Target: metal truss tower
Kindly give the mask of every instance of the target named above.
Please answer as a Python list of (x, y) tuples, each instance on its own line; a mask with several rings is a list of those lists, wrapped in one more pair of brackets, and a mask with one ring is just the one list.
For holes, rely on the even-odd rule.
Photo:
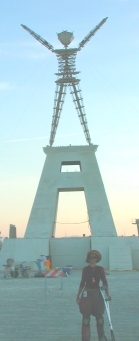
[(54, 102), (54, 106), (52, 120), (50, 138), (49, 143), (51, 147), (53, 145), (58, 125), (63, 105), (66, 92), (68, 85), (70, 88), (70, 92), (72, 95), (73, 101), (79, 117), (81, 125), (82, 125), (86, 140), (89, 145), (91, 144), (91, 139), (89, 131), (85, 112), (81, 92), (79, 85), (80, 79), (76, 78), (79, 73), (76, 69), (75, 63), (77, 52), (81, 50), (84, 46), (91, 38), (101, 27), (106, 21), (108, 17), (106, 17), (92, 30), (88, 34), (80, 43), (77, 48), (67, 48), (74, 38), (73, 34), (72, 32), (64, 31), (57, 34), (60, 41), (63, 45), (65, 49), (54, 49), (54, 47), (41, 37), (33, 31), (26, 26), (25, 25), (21, 25), (24, 29), (28, 31), (33, 37), (46, 47), (52, 52), (56, 54), (58, 61), (58, 73), (55, 73), (58, 77), (56, 81), (56, 88)]

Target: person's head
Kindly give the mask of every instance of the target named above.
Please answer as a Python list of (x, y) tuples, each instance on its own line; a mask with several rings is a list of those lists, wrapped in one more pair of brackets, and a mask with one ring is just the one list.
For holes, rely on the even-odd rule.
[(86, 262), (91, 264), (95, 264), (99, 262), (100, 261), (102, 257), (99, 251), (95, 250), (92, 250), (88, 252), (87, 255)]

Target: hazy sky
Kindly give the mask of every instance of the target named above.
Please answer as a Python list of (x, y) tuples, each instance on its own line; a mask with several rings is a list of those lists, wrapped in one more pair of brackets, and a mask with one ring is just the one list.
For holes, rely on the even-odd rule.
[[(53, 110), (53, 106), (57, 65), (56, 56), (39, 43), (27, 32), (20, 25), (26, 25), (44, 38), (56, 48), (63, 48), (55, 35), (63, 30), (73, 31), (75, 37), (70, 47), (77, 47), (79, 43), (103, 18), (108, 17), (107, 21), (96, 34), (78, 54), (76, 63), (77, 71), (81, 71), (80, 76), (82, 93), (92, 142), (99, 145), (96, 155), (118, 234), (132, 235), (137, 234), (135, 225), (132, 225), (132, 218), (139, 218), (139, 103), (139, 0), (125, 0), (72, 0), (68, 1), (62, 0), (28, 0), (7, 0), (1, 1), (0, 22), (0, 150), (0, 227), (1, 235), (8, 236), (10, 222), (16, 225), (18, 237), (23, 237), (45, 159), (42, 148), (49, 143), (49, 139)], [(68, 92), (64, 105), (54, 145), (85, 145), (86, 141), (70, 95)], [(86, 209), (82, 209), (84, 197), (70, 197), (71, 193), (66, 193), (64, 199), (60, 199), (61, 210), (58, 217), (61, 222), (80, 222), (87, 219)], [(64, 225), (60, 224), (56, 235), (78, 235), (84, 233), (89, 234), (88, 224), (84, 225)], [(73, 209), (72, 202), (76, 202), (76, 210)], [(68, 201), (64, 210), (66, 196)]]

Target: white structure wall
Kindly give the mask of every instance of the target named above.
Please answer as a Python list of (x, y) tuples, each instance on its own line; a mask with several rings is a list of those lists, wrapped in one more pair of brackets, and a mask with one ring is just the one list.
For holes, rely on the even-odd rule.
[[(16, 263), (20, 263), (25, 261), (28, 262), (35, 262), (42, 253), (44, 255), (49, 255), (49, 239), (29, 239), (21, 238), (13, 239), (5, 238), (3, 242), (2, 248), (0, 254), (0, 270), (3, 270), (3, 265), (6, 264), (6, 260), (9, 258), (13, 258), (15, 262)], [(33, 268), (34, 266), (35, 268), (35, 263), (34, 264)]]
[(138, 270), (139, 272), (139, 241), (138, 243), (138, 249), (137, 247), (131, 250), (132, 254), (132, 259), (133, 269)]
[[(0, 254), (0, 267), (2, 270), (2, 265), (6, 263), (6, 258), (14, 258), (15, 262), (21, 262), (23, 261), (32, 262), (36, 260), (40, 254), (50, 255), (52, 259), (52, 266), (55, 267), (57, 266), (64, 267), (71, 264), (74, 268), (80, 269), (87, 264), (85, 261), (87, 252), (92, 249), (96, 249), (101, 252), (102, 256), (101, 264), (105, 269), (116, 270), (127, 270), (138, 269), (139, 249), (139, 243), (137, 237), (118, 237), (116, 231), (110, 209), (102, 180), (95, 155), (97, 146), (91, 145), (87, 146), (49, 147), (44, 148), (45, 155), (47, 155), (31, 212), (24, 238), (18, 239), (5, 239)], [(91, 232), (91, 237), (52, 238), (55, 233), (55, 224), (57, 211), (58, 197), (60, 191), (82, 191), (85, 193), (86, 203), (89, 217)], [(78, 164), (80, 167), (80, 172), (61, 172), (62, 164)]]
[(105, 269), (114, 270), (139, 270), (139, 243), (137, 237), (133, 236), (131, 237), (89, 237), (77, 237), (63, 238), (37, 239), (20, 238), (22, 239), (5, 239), (0, 253), (0, 270), (2, 270), (7, 258), (14, 258), (15, 262), (16, 263), (24, 261), (31, 262), (35, 261), (40, 254), (50, 255), (52, 260), (52, 267), (65, 267), (68, 265), (72, 265), (76, 269), (81, 269), (87, 265), (86, 261), (86, 253), (92, 249), (99, 250), (102, 255), (102, 259), (99, 264), (103, 266)]
[(134, 253), (134, 258), (136, 258), (137, 252), (138, 249), (139, 251), (139, 245), (138, 238), (135, 236), (123, 237), (124, 236), (118, 237), (100, 237), (99, 238), (95, 237), (91, 237), (91, 249), (96, 249), (101, 252), (102, 256), (103, 256), (101, 262), (99, 263), (107, 269), (112, 270), (128, 270), (137, 269), (137, 264), (133, 263), (133, 250), (135, 250)]
[[(58, 200), (58, 195), (60, 191), (84, 191), (85, 195), (91, 230), (91, 234), (94, 236), (115, 236), (117, 235), (110, 209), (104, 187), (100, 173), (95, 155), (95, 152), (98, 146), (90, 145), (88, 146), (79, 146), (57, 147), (53, 147), (47, 146), (44, 150), (47, 156), (42, 173), (37, 191), (31, 212), (25, 234), (25, 238), (51, 238), (55, 232), (55, 224)], [(79, 163), (81, 172), (61, 172), (62, 163)]]
[(68, 238), (64, 237), (66, 238), (51, 238), (50, 241), (50, 251), (52, 262), (52, 266), (55, 267), (57, 266), (64, 267), (68, 265), (73, 265), (74, 268), (78, 269), (82, 269), (82, 267), (86, 265), (86, 261), (85, 263), (87, 253), (90, 249), (91, 243), (91, 238), (89, 237), (75, 237)]

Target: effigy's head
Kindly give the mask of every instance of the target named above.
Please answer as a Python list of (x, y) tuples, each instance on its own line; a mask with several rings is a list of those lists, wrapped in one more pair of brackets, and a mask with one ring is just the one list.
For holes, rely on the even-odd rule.
[(61, 43), (66, 47), (73, 41), (74, 37), (72, 32), (64, 31), (60, 32), (62, 33), (57, 33), (58, 38)]

